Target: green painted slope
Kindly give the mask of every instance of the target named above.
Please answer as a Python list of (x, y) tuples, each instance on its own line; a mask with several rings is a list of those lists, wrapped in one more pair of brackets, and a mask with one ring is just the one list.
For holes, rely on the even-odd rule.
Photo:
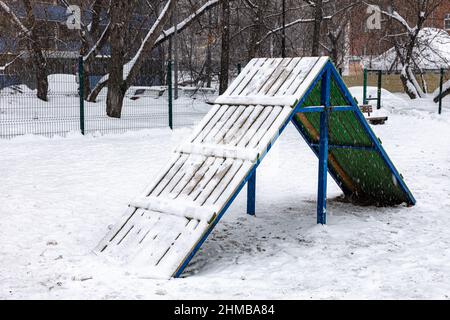
[[(332, 173), (346, 195), (355, 201), (369, 204), (384, 205), (406, 203), (410, 202), (409, 198), (397, 183), (391, 171), (379, 153), (375, 150), (335, 149), (330, 149), (329, 166)], [(352, 111), (331, 113), (329, 120), (329, 144), (342, 146), (373, 147), (370, 137)], [(315, 144), (319, 143), (318, 135), (320, 131), (320, 113), (307, 113), (302, 116), (298, 115), (293, 119), (311, 143)], [(348, 104), (334, 81), (332, 81), (331, 90), (331, 106), (344, 106)], [(303, 107), (320, 105), (321, 86), (319, 82), (306, 101)]]

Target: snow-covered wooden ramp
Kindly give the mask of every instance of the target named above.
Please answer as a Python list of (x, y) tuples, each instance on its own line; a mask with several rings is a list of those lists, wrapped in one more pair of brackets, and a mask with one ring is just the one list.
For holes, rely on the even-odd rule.
[[(307, 118), (298, 116), (300, 109), (306, 112), (315, 111), (310, 108), (303, 108), (303, 104), (320, 82), (325, 83), (330, 80), (328, 71), (334, 68), (327, 57), (317, 58), (252, 59), (224, 94), (217, 99), (216, 103), (187, 140), (175, 150), (173, 158), (162, 172), (142, 194), (131, 202), (121, 221), (108, 233), (95, 250), (96, 254), (106, 255), (130, 267), (144, 268), (146, 276), (169, 278), (173, 276), (179, 276), (246, 183), (249, 187), (248, 214), (254, 214), (255, 170), (288, 123), (292, 120), (299, 130), (310, 130), (316, 138), (317, 132)], [(334, 166), (339, 164), (332, 158), (330, 172), (344, 191), (358, 192), (358, 188), (352, 184), (351, 177), (345, 176), (345, 170)], [(301, 132), (312, 149), (317, 142), (307, 137), (306, 132)], [(352, 106), (343, 107), (350, 112), (360, 112), (353, 100)], [(319, 113), (327, 109), (317, 107)]]

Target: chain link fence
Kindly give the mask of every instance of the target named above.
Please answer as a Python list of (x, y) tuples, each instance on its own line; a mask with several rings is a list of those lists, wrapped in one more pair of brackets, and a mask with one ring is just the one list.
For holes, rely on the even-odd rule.
[[(170, 103), (169, 87), (161, 84), (166, 82), (166, 74), (159, 74), (156, 68), (150, 63), (145, 64), (135, 82), (127, 92), (123, 104), (122, 115), (120, 119), (111, 118), (106, 115), (106, 104), (107, 88), (103, 89), (98, 96), (95, 103), (82, 101), (79, 94), (79, 87), (78, 58), (69, 59), (59, 59), (53, 62), (48, 62), (48, 97), (47, 102), (37, 98), (36, 78), (30, 68), (16, 64), (16, 68), (0, 71), (0, 138), (9, 138), (29, 134), (52, 136), (56, 135), (63, 136), (70, 132), (81, 132), (84, 126), (84, 133), (90, 134), (97, 133), (119, 133), (134, 130), (169, 127), (169, 107), (173, 108), (171, 113), (173, 127), (191, 126), (196, 124), (209, 110), (208, 100), (212, 100), (215, 93), (213, 89), (203, 88), (180, 87), (178, 99), (174, 100)], [(92, 89), (107, 72), (107, 62), (100, 62), (90, 67), (90, 75), (85, 77), (88, 88)]]

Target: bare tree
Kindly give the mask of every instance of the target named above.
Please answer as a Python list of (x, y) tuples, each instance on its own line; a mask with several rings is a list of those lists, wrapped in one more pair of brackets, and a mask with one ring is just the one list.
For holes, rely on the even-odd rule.
[[(416, 79), (414, 72), (414, 51), (418, 44), (418, 39), (420, 31), (424, 28), (427, 20), (442, 2), (442, 0), (412, 0), (406, 8), (403, 3), (396, 0), (390, 0), (390, 10), (381, 10), (381, 13), (388, 18), (391, 25), (391, 32), (389, 37), (393, 42), (397, 56), (402, 65), (402, 69), (400, 77), (404, 87), (405, 91), (411, 99), (419, 98), (424, 96), (424, 91)], [(399, 26), (403, 32), (397, 32)], [(403, 14), (400, 13), (399, 9), (403, 9)], [(409, 23), (407, 16), (411, 17)]]
[[(168, 23), (175, 4), (175, 0), (167, 0), (157, 19), (145, 37), (136, 53), (126, 64), (123, 57), (123, 52), (121, 52), (123, 36), (120, 33), (120, 27), (116, 25), (115, 36), (113, 36), (114, 24), (121, 23), (120, 17), (117, 17), (118, 23), (111, 21), (110, 41), (112, 49), (112, 56), (115, 55), (117, 60), (111, 61), (115, 69), (100, 80), (92, 91), (88, 98), (89, 101), (95, 101), (98, 95), (103, 88), (108, 84), (107, 112), (108, 116), (120, 118), (121, 114), (123, 99), (126, 92), (136, 78), (144, 60), (146, 55), (173, 36), (175, 31), (174, 26), (167, 30), (163, 31), (164, 26)], [(177, 25), (177, 31), (179, 34), (206, 12), (220, 3), (220, 0), (209, 0), (202, 6), (192, 13)], [(110, 86), (109, 81), (114, 81), (115, 83)], [(122, 54), (122, 59), (116, 56)], [(113, 17), (113, 12), (110, 16)]]
[(230, 0), (225, 0), (222, 2), (222, 6), (221, 25), (222, 29), (221, 34), (222, 39), (221, 44), (221, 57), (220, 78), (220, 82), (219, 95), (225, 92), (228, 86), (229, 77), (230, 59)]
[(28, 49), (31, 55), (32, 65), (33, 65), (37, 91), (37, 97), (44, 101), (48, 101), (48, 88), (47, 69), (47, 65), (39, 37), (37, 33), (37, 26), (35, 17), (33, 13), (33, 9), (30, 0), (22, 0), (25, 10), (25, 17), (22, 21), (4, 1), (0, 1), (0, 10), (19, 31), (19, 36), (24, 38)]

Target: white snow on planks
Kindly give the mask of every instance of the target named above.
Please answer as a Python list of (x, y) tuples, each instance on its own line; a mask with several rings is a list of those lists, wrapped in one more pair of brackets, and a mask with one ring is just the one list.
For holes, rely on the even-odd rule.
[(316, 58), (306, 57), (308, 58), (262, 59), (252, 59), (247, 66), (225, 93), (216, 99), (215, 103), (219, 104), (238, 105), (257, 105), (272, 106), (276, 105), (289, 106), (294, 106), (298, 100), (303, 95), (310, 85), (311, 81), (310, 76), (314, 79), (327, 62), (328, 57)]
[[(188, 141), (177, 149), (173, 158), (163, 171), (145, 191), (142, 195), (130, 203), (130, 208), (118, 225), (112, 229), (99, 245), (97, 250), (124, 264), (136, 266), (143, 265), (147, 266), (144, 273), (149, 276), (162, 277), (170, 277), (175, 273), (182, 262), (228, 203), (272, 140), (292, 111), (291, 107), (273, 107), (253, 106), (249, 107), (225, 106), (215, 106), (213, 111), (204, 119), (211, 119), (203, 121), (199, 129), (195, 131)], [(193, 222), (200, 226), (193, 228)], [(205, 144), (203, 140), (211, 142)]]
[(252, 169), (268, 151), (293, 112), (293, 108), (299, 99), (303, 96), (327, 62), (329, 58), (289, 58), (285, 59), (253, 59), (212, 108), (184, 143), (177, 148), (173, 158), (162, 172), (145, 190), (141, 195), (131, 202), (127, 211), (121, 220), (106, 236), (97, 247), (96, 252), (106, 254), (115, 260), (136, 268), (143, 267), (147, 276), (169, 278), (175, 274), (197, 244), (221, 215), (229, 202), (245, 182)]

